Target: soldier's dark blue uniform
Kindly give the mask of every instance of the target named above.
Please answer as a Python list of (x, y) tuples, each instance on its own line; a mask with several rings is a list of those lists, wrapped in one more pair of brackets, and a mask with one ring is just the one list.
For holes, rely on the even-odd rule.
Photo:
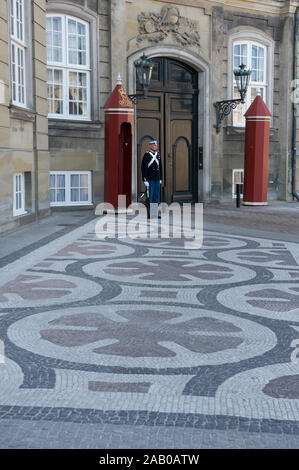
[[(154, 181), (158, 181), (162, 180), (162, 165), (161, 156), (159, 152), (156, 152), (147, 151), (144, 155), (142, 162), (142, 175), (143, 181), (148, 181), (152, 180)], [(156, 153), (157, 153), (156, 157), (157, 161), (155, 159), (153, 162), (150, 166), (148, 166), (152, 160), (153, 156)], [(157, 163), (158, 160), (158, 165)]]
[[(149, 199), (150, 203), (159, 203), (160, 189), (160, 185), (162, 181), (162, 161), (160, 153), (156, 150), (151, 149), (145, 153), (142, 162), (142, 177), (144, 182), (148, 182), (149, 188)], [(149, 145), (157, 148), (157, 140), (151, 140)]]

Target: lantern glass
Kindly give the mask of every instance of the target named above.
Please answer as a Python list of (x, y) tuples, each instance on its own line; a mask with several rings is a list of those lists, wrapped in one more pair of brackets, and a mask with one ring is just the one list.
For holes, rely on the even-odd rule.
[(251, 70), (246, 69), (246, 65), (242, 64), (241, 64), (238, 69), (234, 70), (234, 74), (238, 90), (239, 93), (241, 97), (242, 103), (244, 103), (250, 81), (251, 75)]
[(140, 84), (145, 91), (147, 90), (150, 84), (154, 62), (147, 58), (147, 57), (144, 53), (143, 56), (138, 60), (134, 62), (136, 68), (138, 80)]

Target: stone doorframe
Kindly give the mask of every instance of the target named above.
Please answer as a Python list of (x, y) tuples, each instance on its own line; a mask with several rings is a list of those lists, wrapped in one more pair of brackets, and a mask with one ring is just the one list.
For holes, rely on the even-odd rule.
[[(128, 63), (128, 88), (128, 93), (132, 94), (136, 93), (136, 77), (134, 63), (144, 52), (149, 58), (162, 57), (175, 59), (188, 65), (198, 72), (198, 86), (199, 90), (198, 111), (198, 122), (203, 124), (198, 127), (198, 147), (203, 147), (203, 170), (199, 170), (198, 175), (198, 201), (206, 201), (210, 199), (211, 183), (211, 136), (212, 132), (210, 97), (210, 67), (208, 63), (196, 53), (179, 47), (168, 45), (155, 46), (142, 48), (129, 55), (127, 59)], [(135, 114), (135, 120), (133, 140), (133, 151), (132, 184), (133, 200), (136, 200), (137, 182), (137, 159), (136, 112)]]

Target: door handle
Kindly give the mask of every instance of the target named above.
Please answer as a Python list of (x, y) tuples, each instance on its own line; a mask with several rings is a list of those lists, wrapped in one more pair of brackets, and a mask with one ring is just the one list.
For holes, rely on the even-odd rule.
[(198, 166), (199, 170), (203, 169), (203, 147), (201, 146), (199, 147), (198, 148)]

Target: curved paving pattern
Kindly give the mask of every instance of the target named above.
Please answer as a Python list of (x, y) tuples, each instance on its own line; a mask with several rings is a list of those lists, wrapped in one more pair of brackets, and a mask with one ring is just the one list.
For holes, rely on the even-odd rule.
[(255, 277), (255, 271), (246, 268), (230, 266), (226, 264), (207, 260), (202, 260), (163, 258), (155, 258), (143, 257), (142, 259), (130, 258), (124, 259), (120, 261), (108, 261), (91, 263), (84, 267), (84, 272), (95, 277), (108, 279), (112, 281), (122, 282), (127, 282), (139, 284), (149, 284), (157, 286), (172, 286), (178, 284), (183, 287), (200, 286), (210, 284), (221, 284), (247, 281)]
[(107, 305), (75, 308), (45, 312), (27, 316), (8, 327), (8, 338), (19, 347), (42, 356), (56, 358), (71, 362), (99, 365), (126, 367), (134, 372), (134, 368), (153, 369), (186, 368), (195, 368), (200, 365), (221, 364), (236, 362), (265, 353), (276, 345), (277, 339), (272, 331), (253, 322), (233, 316), (197, 308), (188, 308), (169, 306), (147, 306), (143, 308), (139, 306), (116, 306)]
[(0, 419), (18, 419), (28, 413), (31, 420), (94, 422), (104, 419), (105, 423), (125, 425), (166, 426), (211, 429), (239, 429), (241, 423), (245, 431), (299, 434), (299, 365), (291, 362), (291, 343), (299, 337), (299, 244), (206, 232), (201, 250), (185, 250), (183, 239), (133, 240), (128, 238), (99, 240), (95, 234), (93, 221), (13, 262), (0, 276), (0, 338), (5, 344), (5, 363), (0, 365)]

